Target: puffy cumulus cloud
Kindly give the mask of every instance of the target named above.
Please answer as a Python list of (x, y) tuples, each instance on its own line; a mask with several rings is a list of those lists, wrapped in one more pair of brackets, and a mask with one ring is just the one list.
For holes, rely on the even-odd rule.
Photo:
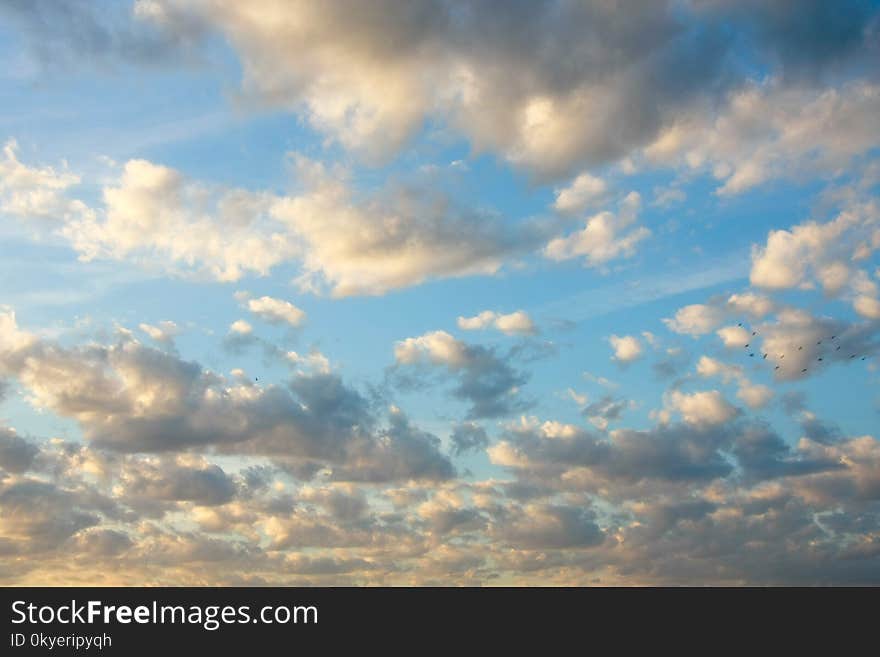
[(80, 218), (89, 214), (89, 209), (82, 202), (68, 199), (65, 194), (66, 190), (77, 185), (81, 178), (65, 168), (59, 171), (50, 166), (32, 167), (21, 162), (18, 158), (18, 143), (13, 139), (4, 143), (0, 165), (0, 213), (25, 219), (44, 219), (57, 221)]
[(251, 313), (272, 324), (286, 324), (293, 327), (299, 327), (305, 320), (307, 313), (288, 301), (267, 296), (263, 296), (256, 298), (245, 298), (243, 293), (244, 305)]
[(717, 191), (722, 196), (738, 194), (776, 178), (814, 175), (835, 176), (857, 156), (867, 153), (879, 145), (877, 135), (880, 128), (880, 86), (869, 80), (860, 80), (835, 88), (816, 88), (812, 85), (789, 85), (773, 79), (767, 82), (750, 84), (731, 93), (719, 115), (701, 111), (667, 125), (654, 142), (644, 149), (645, 159), (656, 164), (676, 164), (688, 170), (706, 170), (721, 183)]
[(738, 385), (737, 397), (752, 409), (763, 408), (774, 396), (774, 391), (765, 385), (752, 383), (745, 375), (742, 367), (725, 363), (707, 356), (702, 356), (696, 365), (698, 374), (704, 377), (720, 377), (726, 384), (735, 381)]
[(726, 304), (729, 311), (734, 314), (739, 314), (746, 315), (753, 318), (762, 318), (772, 312), (776, 309), (776, 305), (769, 297), (749, 291), (737, 294), (732, 294), (727, 300)]
[(67, 222), (61, 231), (84, 260), (103, 258), (118, 260), (137, 260), (174, 271), (203, 273), (222, 281), (235, 281), (247, 273), (266, 275), (272, 267), (291, 258), (297, 250), (289, 230), (268, 215), (272, 199), (270, 195), (239, 189), (228, 189), (192, 181), (176, 170), (144, 160), (130, 160), (124, 166), (118, 185), (103, 188), (103, 208), (87, 217)]
[[(90, 208), (77, 200), (64, 200), (68, 208), (51, 212), (60, 221), (56, 232), (66, 239), (84, 261), (99, 259), (123, 260), (166, 273), (234, 281), (249, 275), (264, 276), (280, 264), (295, 263), (301, 270), (295, 281), (303, 291), (339, 296), (376, 295), (431, 279), (497, 273), (509, 258), (532, 251), (547, 240), (549, 227), (535, 222), (512, 223), (493, 213), (454, 206), (447, 197), (413, 185), (356, 194), (346, 186), (339, 171), (330, 171), (323, 165), (299, 156), (291, 156), (302, 188), (295, 196), (248, 190), (192, 180), (178, 170), (144, 160), (130, 160), (123, 166), (118, 181), (102, 187), (102, 203)], [(256, 313), (291, 323), (298, 317), (297, 309), (280, 305), (287, 302), (266, 297), (247, 300), (246, 305)], [(29, 184), (45, 188), (50, 184), (42, 179), (58, 176), (49, 168), (15, 176), (41, 179)], [(54, 187), (52, 193), (60, 199), (67, 184)]]
[(773, 289), (784, 289), (807, 285), (812, 281), (810, 274), (815, 275), (829, 292), (838, 292), (848, 277), (847, 261), (851, 261), (856, 242), (842, 243), (855, 230), (877, 224), (877, 210), (872, 204), (861, 208), (846, 210), (830, 221), (823, 223), (812, 221), (796, 225), (789, 230), (774, 230), (769, 233), (765, 246), (754, 248), (750, 277), (752, 284), (761, 287)]
[(818, 283), (827, 295), (845, 294), (852, 300), (855, 310), (862, 316), (875, 319), (879, 316), (878, 287), (865, 270), (859, 268), (859, 262), (868, 259), (880, 246), (880, 212), (875, 201), (848, 204), (836, 217), (824, 223), (809, 221), (794, 226), (787, 230), (773, 230), (769, 234), (765, 245), (753, 247), (750, 279), (753, 285), (767, 289), (812, 288)]
[[(698, 122), (693, 143), (685, 147), (680, 136), (665, 151), (692, 153), (736, 168), (730, 190), (739, 189), (760, 175), (753, 170), (782, 168), (777, 158), (760, 152), (754, 135), (768, 134), (779, 152), (810, 155), (800, 134), (831, 110), (846, 120), (832, 122), (842, 127), (834, 137), (816, 128), (811, 131), (827, 151), (811, 159), (832, 160), (853, 150), (860, 136), (873, 137), (870, 94), (837, 89), (830, 97), (813, 93), (810, 76), (790, 76), (793, 70), (844, 70), (855, 61), (867, 64), (876, 45), (875, 10), (853, 1), (853, 10), (834, 10), (831, 2), (815, 2), (801, 10), (803, 25), (792, 26), (779, 10), (733, 11), (728, 3), (634, 3), (623, 8), (604, 2), (560, 3), (550, 0), (520, 4), (503, 15), (481, 2), (430, 0), (411, 3), (405, 11), (384, 1), (353, 9), (348, 2), (324, 2), (319, 7), (277, 0), (231, 5), (215, 1), (151, 0), (139, 14), (172, 35), (193, 33), (193, 25), (221, 33), (233, 46), (243, 66), (242, 94), (260, 103), (289, 108), (341, 144), (375, 160), (395, 153), (430, 118), (465, 135), (477, 150), (491, 149), (544, 177), (569, 174), (584, 166), (613, 160), (654, 141), (670, 142), (670, 131), (684, 132), (681, 116), (711, 116)], [(768, 102), (762, 85), (748, 84), (747, 72), (736, 62), (747, 47), (758, 69), (779, 74), (778, 90)], [(847, 39), (820, 39), (823, 24), (842, 13), (853, 17), (841, 32)], [(763, 130), (746, 121), (755, 116), (767, 117)], [(718, 172), (726, 180), (734, 173)]]
[(719, 450), (731, 443), (733, 435), (728, 427), (707, 430), (706, 426), (684, 425), (661, 425), (649, 431), (622, 429), (612, 431), (607, 439), (601, 439), (578, 427), (551, 421), (540, 423), (532, 419), (510, 426), (505, 437), (487, 450), (493, 463), (513, 470), (517, 475), (529, 479), (553, 481), (564, 490), (600, 490), (609, 496), (612, 485), (620, 485), (624, 488), (648, 480), (672, 482), (714, 479), (728, 475), (732, 469)]
[(181, 330), (179, 326), (174, 322), (169, 320), (162, 320), (157, 325), (153, 325), (146, 323), (139, 324), (140, 330), (147, 334), (152, 339), (158, 342), (170, 344), (173, 343), (175, 337), (180, 334)]
[(677, 333), (687, 334), (695, 337), (712, 331), (723, 321), (724, 313), (720, 308), (704, 304), (693, 304), (681, 308), (676, 313), (674, 317), (662, 320), (669, 329)]
[(835, 364), (852, 366), (873, 355), (878, 351), (877, 324), (872, 321), (852, 322), (824, 317), (817, 317), (804, 310), (793, 308), (785, 308), (778, 313), (774, 321), (763, 324), (756, 339), (760, 341), (755, 353), (766, 353), (770, 362), (775, 363), (773, 373), (778, 380), (792, 380), (804, 378)]
[(493, 327), (507, 335), (532, 335), (537, 333), (537, 328), (530, 316), (525, 312), (520, 310), (507, 314), (502, 314), (488, 309), (472, 317), (460, 316), (457, 321), (458, 327), (463, 330), (478, 330)]
[(743, 382), (737, 393), (737, 397), (752, 409), (762, 408), (770, 402), (774, 396), (774, 391), (766, 385)]
[(229, 330), (230, 335), (249, 336), (253, 331), (252, 325), (245, 320), (240, 319), (230, 323)]
[(736, 416), (738, 412), (736, 408), (726, 401), (720, 392), (716, 390), (685, 393), (678, 390), (674, 390), (668, 394), (666, 401), (668, 407), (673, 410), (679, 412), (686, 423), (699, 426), (710, 426), (724, 424)]
[(552, 239), (545, 247), (544, 254), (549, 259), (560, 261), (583, 257), (585, 266), (595, 267), (604, 265), (612, 260), (623, 257), (631, 257), (635, 252), (636, 245), (651, 234), (649, 229), (643, 226), (634, 227), (641, 204), (641, 198), (637, 192), (632, 192), (622, 200), (619, 211), (615, 214), (608, 211), (602, 212), (587, 219), (584, 228), (569, 235)]
[[(696, 337), (710, 333), (729, 317), (760, 319), (774, 311), (777, 307), (773, 300), (765, 296), (751, 291), (731, 295), (726, 299), (720, 297), (712, 299), (707, 304), (693, 304), (680, 308), (672, 318), (667, 318), (662, 321), (671, 331)], [(737, 327), (726, 327), (718, 331), (725, 343), (741, 341), (736, 339), (748, 333), (742, 327), (742, 322), (739, 322)]]
[(218, 466), (207, 462), (204, 458), (187, 456), (176, 457), (150, 457), (126, 459), (120, 470), (118, 487), (120, 496), (131, 500), (130, 505), (138, 505), (147, 502), (189, 502), (202, 506), (219, 506), (231, 501), (236, 494), (238, 487), (236, 481)]
[(439, 452), (439, 439), (414, 427), (400, 411), (391, 412), (387, 428), (381, 428), (367, 401), (333, 373), (296, 374), (285, 387), (229, 382), (194, 362), (181, 361), (176, 355), (152, 349), (130, 339), (108, 346), (94, 344), (68, 348), (37, 339), (22, 343), (17, 349), (0, 352), (0, 371), (18, 378), (34, 405), (77, 421), (90, 444), (121, 452), (158, 452), (205, 448), (240, 454), (270, 455), (284, 462), (325, 464), (332, 469), (334, 477), (372, 480), (417, 478), (440, 479), (451, 477), (454, 471), (447, 458)]
[(2, 530), (4, 553), (22, 556), (55, 549), (81, 530), (98, 525), (102, 517), (96, 512), (94, 501), (90, 500), (90, 491), (60, 487), (48, 482), (26, 477), (3, 481), (0, 485), (0, 526)]
[(514, 369), (507, 358), (498, 355), (493, 349), (477, 345), (471, 345), (458, 340), (444, 331), (435, 331), (413, 338), (408, 338), (395, 344), (394, 352), (397, 374), (401, 367), (441, 367), (456, 378), (456, 384), (452, 392), (453, 396), (470, 404), (468, 419), (476, 419), (502, 416), (523, 408), (525, 403), (518, 395), (520, 388), (528, 379), (527, 374)]
[(588, 207), (604, 200), (608, 191), (608, 185), (603, 179), (595, 177), (587, 173), (582, 173), (573, 180), (569, 186), (556, 190), (556, 196), (553, 206), (557, 211), (565, 213), (580, 213)]
[(314, 372), (322, 374), (329, 374), (332, 370), (331, 364), (328, 358), (319, 351), (313, 350), (306, 354), (301, 354), (297, 352), (293, 351), (286, 352), (284, 356), (289, 363), (295, 367), (298, 372)]
[(426, 360), (434, 364), (445, 365), (451, 368), (460, 368), (467, 362), (467, 345), (444, 331), (434, 331), (414, 338), (408, 338), (396, 344), (394, 350), (395, 360), (401, 364), (416, 364)]
[(302, 243), (302, 273), (296, 281), (302, 289), (314, 291), (328, 290), (333, 296), (374, 295), (423, 282), (429, 279), (481, 274), (486, 275), (498, 272), (508, 257), (534, 249), (544, 236), (544, 229), (534, 225), (511, 225), (495, 215), (456, 207), (446, 198), (412, 188), (398, 190), (369, 198), (357, 198), (322, 165), (297, 157), (295, 163), (303, 178), (311, 182), (308, 191), (300, 196), (280, 198), (273, 208), (273, 215), (285, 223)]
[(641, 357), (642, 353), (642, 346), (638, 338), (628, 335), (623, 336), (611, 335), (608, 339), (614, 353), (612, 358), (622, 364), (629, 363), (634, 361)]
[[(644, 430), (619, 429), (600, 437), (572, 424), (524, 419), (505, 428), (501, 440), (488, 448), (490, 458), (513, 478), (432, 482), (409, 481), (392, 488), (378, 488), (370, 481), (315, 479), (303, 485), (283, 469), (255, 463), (233, 471), (197, 454), (123, 455), (92, 446), (55, 440), (30, 445), (31, 461), (0, 480), (0, 578), (5, 583), (76, 583), (373, 584), (487, 583), (502, 578), (521, 583), (728, 583), (875, 583), (877, 570), (876, 529), (880, 513), (880, 443), (871, 436), (848, 437), (838, 433), (821, 442), (805, 436), (792, 446), (764, 424), (740, 418), (721, 426), (663, 424)], [(414, 430), (398, 412), (392, 410), (397, 434)]]
[(605, 539), (605, 535), (596, 522), (595, 514), (589, 509), (580, 507), (545, 504), (532, 504), (521, 508), (493, 528), (492, 535), (514, 548), (531, 550), (540, 549), (571, 549), (588, 548), (601, 544)]
[(716, 333), (722, 341), (725, 347), (730, 348), (741, 348), (750, 343), (751, 333), (745, 328), (741, 326), (726, 326), (717, 330)]

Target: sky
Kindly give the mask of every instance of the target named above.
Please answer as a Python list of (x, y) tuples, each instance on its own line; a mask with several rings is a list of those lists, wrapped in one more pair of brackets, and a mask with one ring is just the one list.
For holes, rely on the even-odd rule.
[(880, 3), (854, 0), (535, 0), (501, 3), (460, 0), (390, 1), (0, 0), (0, 356), (0, 583), (29, 585), (880, 585)]

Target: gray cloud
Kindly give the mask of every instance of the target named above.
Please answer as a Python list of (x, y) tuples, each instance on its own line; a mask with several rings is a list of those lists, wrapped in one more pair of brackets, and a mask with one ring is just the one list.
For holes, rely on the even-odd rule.
[(0, 427), (0, 468), (12, 473), (21, 473), (29, 469), (39, 451), (37, 447), (8, 429)]
[[(262, 387), (250, 382), (232, 384), (197, 364), (126, 338), (113, 346), (91, 345), (69, 349), (25, 336), (18, 348), (0, 353), (0, 370), (13, 374), (34, 396), (39, 405), (78, 421), (91, 445), (119, 452), (159, 452), (211, 447), (229, 453), (264, 455), (302, 463), (317, 462), (335, 466), (334, 477), (377, 481), (389, 478), (447, 478), (455, 474), (451, 463), (439, 450), (439, 439), (415, 427), (397, 410), (390, 413), (388, 428), (383, 428), (367, 400), (333, 373), (295, 374), (286, 387), (271, 385)], [(191, 482), (195, 488), (208, 483), (212, 476), (202, 472)]]
[(482, 450), (489, 445), (489, 438), (484, 428), (478, 424), (473, 422), (463, 422), (454, 426), (450, 438), (452, 442), (452, 450), (457, 456), (472, 451)]

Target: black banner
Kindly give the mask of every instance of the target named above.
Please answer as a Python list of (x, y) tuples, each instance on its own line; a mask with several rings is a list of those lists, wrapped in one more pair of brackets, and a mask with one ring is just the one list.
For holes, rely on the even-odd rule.
[(187, 646), (216, 650), (245, 650), (259, 654), (286, 654), (304, 646), (336, 651), (351, 646), (421, 650), (440, 647), (467, 649), (477, 642), (493, 646), (542, 645), (546, 647), (567, 645), (595, 646), (599, 638), (622, 645), (647, 647), (696, 645), (708, 632), (727, 647), (775, 638), (789, 645), (807, 640), (814, 647), (823, 643), (838, 649), (872, 636), (877, 589), (581, 589), (505, 588), (471, 589), (422, 588), (404, 589), (376, 588), (3, 588), (4, 655), (85, 653), (138, 654), (144, 650), (173, 650)]

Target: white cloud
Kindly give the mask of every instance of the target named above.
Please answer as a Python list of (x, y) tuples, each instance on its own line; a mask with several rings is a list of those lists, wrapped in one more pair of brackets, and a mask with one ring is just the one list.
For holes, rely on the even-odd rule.
[[(400, 188), (356, 196), (340, 179), (345, 175), (295, 154), (291, 158), (303, 188), (299, 195), (286, 196), (198, 182), (171, 168), (143, 160), (129, 160), (124, 166), (117, 182), (102, 188), (102, 204), (90, 209), (77, 200), (68, 202), (83, 211), (59, 213), (61, 234), (85, 261), (100, 259), (122, 260), (176, 275), (205, 276), (222, 281), (236, 281), (247, 275), (263, 276), (282, 263), (295, 262), (301, 267), (296, 282), (302, 290), (315, 293), (330, 292), (333, 296), (376, 295), (436, 278), (496, 274), (514, 254), (529, 252), (546, 240), (546, 230), (534, 223), (512, 224), (487, 211), (476, 212), (453, 206), (449, 199), (425, 189)], [(64, 185), (52, 192), (62, 193)]]
[(752, 409), (762, 408), (773, 398), (774, 392), (767, 386), (753, 383), (745, 376), (743, 368), (739, 366), (727, 364), (707, 356), (702, 356), (697, 365), (697, 373), (704, 377), (719, 377), (725, 383), (736, 382), (738, 386), (737, 397)]
[(582, 230), (551, 240), (544, 249), (545, 257), (558, 261), (583, 257), (585, 266), (595, 267), (603, 265), (612, 260), (623, 257), (631, 257), (635, 252), (636, 245), (651, 234), (645, 226), (633, 227), (641, 205), (641, 200), (638, 192), (631, 192), (622, 202), (617, 214), (606, 211), (590, 217)]
[(761, 318), (772, 312), (775, 308), (774, 302), (768, 297), (752, 292), (743, 292), (745, 293), (733, 294), (727, 299), (727, 305), (732, 313), (742, 314), (746, 314), (753, 318)]
[(573, 180), (569, 186), (557, 190), (553, 207), (557, 210), (564, 213), (578, 213), (590, 206), (602, 201), (605, 197), (608, 191), (607, 183), (602, 179), (583, 172)]
[(711, 332), (723, 321), (724, 311), (715, 306), (702, 304), (691, 304), (678, 310), (673, 318), (662, 319), (668, 328), (677, 333), (686, 334), (696, 337)]
[(89, 209), (80, 201), (67, 199), (64, 192), (79, 183), (80, 177), (67, 170), (66, 166), (60, 171), (50, 166), (40, 167), (31, 167), (18, 160), (18, 144), (13, 138), (4, 144), (0, 161), (0, 212), (17, 217), (28, 219), (36, 218), (59, 221), (80, 218), (89, 214)]
[(168, 320), (158, 322), (158, 326), (145, 323), (140, 323), (139, 328), (151, 338), (156, 341), (168, 343), (173, 342), (174, 338), (180, 333), (180, 329), (175, 322)]
[(297, 371), (301, 373), (312, 373), (329, 374), (332, 370), (329, 359), (325, 355), (318, 351), (312, 351), (307, 354), (300, 354), (294, 351), (290, 351), (285, 354), (286, 359), (297, 368)]
[(874, 201), (851, 204), (830, 221), (823, 223), (809, 221), (794, 226), (788, 230), (774, 230), (769, 233), (765, 246), (753, 248), (750, 278), (753, 285), (769, 289), (812, 288), (817, 281), (827, 295), (846, 293), (852, 298), (854, 307), (859, 314), (870, 318), (877, 302), (877, 287), (865, 271), (857, 268), (852, 263), (863, 260), (880, 246), (880, 211)]
[(434, 331), (415, 338), (408, 338), (395, 344), (394, 353), (397, 362), (403, 364), (414, 364), (424, 360), (437, 364), (441, 364), (453, 367), (461, 367), (468, 361), (466, 345), (444, 331)]
[(767, 405), (774, 396), (773, 390), (767, 386), (760, 384), (747, 384), (741, 386), (737, 393), (737, 397), (741, 400), (748, 406), (753, 409), (761, 408)]
[(697, 425), (719, 425), (727, 422), (737, 415), (737, 409), (724, 399), (720, 392), (716, 390), (695, 392), (690, 394), (675, 390), (669, 393), (667, 400), (669, 407), (679, 412), (686, 423)]
[(613, 359), (623, 363), (627, 363), (637, 360), (642, 354), (642, 345), (636, 337), (628, 335), (623, 336), (611, 335), (608, 339), (614, 352)]
[(241, 335), (247, 335), (251, 334), (253, 329), (251, 325), (247, 321), (240, 319), (233, 322), (229, 327), (230, 333)]
[(294, 327), (300, 326), (305, 319), (306, 313), (291, 303), (287, 301), (267, 296), (247, 300), (247, 306), (248, 310), (266, 321), (273, 323), (284, 323)]
[(267, 215), (272, 200), (269, 195), (202, 184), (189, 180), (176, 170), (143, 160), (131, 160), (125, 164), (121, 178), (116, 186), (105, 187), (103, 191), (104, 208), (102, 213), (68, 222), (61, 231), (85, 261), (101, 258), (141, 261), (149, 265), (157, 264), (172, 271), (204, 273), (221, 281), (236, 281), (247, 273), (267, 274), (272, 267), (291, 258), (298, 250), (285, 227)]
[(519, 310), (509, 314), (501, 314), (487, 309), (472, 317), (458, 317), (457, 324), (461, 330), (476, 330), (485, 329), (491, 326), (508, 335), (529, 335), (537, 333), (537, 328), (532, 320), (526, 312)]
[(388, 195), (383, 199), (358, 199), (319, 164), (296, 156), (295, 163), (302, 176), (310, 180), (310, 191), (304, 195), (279, 199), (271, 213), (287, 225), (303, 243), (302, 273), (297, 282), (303, 290), (318, 291), (328, 288), (333, 296), (374, 295), (417, 284), (429, 279), (481, 274), (488, 275), (498, 272), (507, 258), (517, 252), (534, 248), (536, 236), (522, 227), (507, 225), (496, 216), (457, 210), (450, 207), (448, 200), (403, 192)]
[(715, 332), (721, 339), (726, 348), (741, 348), (750, 343), (751, 333), (741, 326), (727, 326), (719, 329)]
[(763, 83), (755, 83), (732, 92), (719, 116), (714, 116), (705, 110), (666, 126), (653, 143), (644, 149), (645, 158), (656, 164), (677, 164), (691, 170), (708, 170), (721, 184), (716, 192), (723, 196), (739, 194), (773, 179), (809, 175), (837, 175), (854, 157), (880, 146), (880, 86), (859, 80), (836, 89), (816, 89), (812, 87), (786, 86), (775, 78)]

